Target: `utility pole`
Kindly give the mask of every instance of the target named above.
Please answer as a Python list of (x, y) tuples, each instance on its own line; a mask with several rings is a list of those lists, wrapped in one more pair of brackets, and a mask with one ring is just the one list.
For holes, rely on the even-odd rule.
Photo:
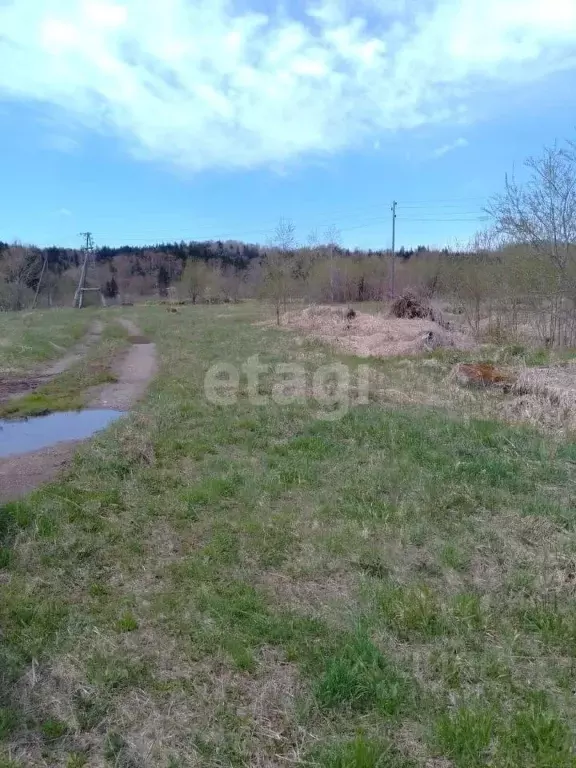
[(37, 285), (33, 302), (31, 306), (31, 310), (35, 309), (37, 302), (43, 279), (47, 264), (47, 257), (45, 254), (44, 258), (42, 268)]
[(95, 251), (92, 233), (88, 232), (80, 233), (80, 235), (85, 241), (82, 249), (83, 259), (78, 286), (74, 298), (74, 302), (73, 306), (82, 309), (83, 303), (84, 293), (88, 291), (99, 291), (103, 306), (106, 306), (104, 297), (100, 288), (86, 288), (86, 281), (89, 262), (95, 263)]
[(392, 252), (391, 275), (391, 290), (392, 298), (396, 297), (395, 296), (395, 251), (396, 229), (396, 223), (397, 213), (396, 215), (397, 202), (393, 201), (391, 209), (392, 213)]
[(79, 281), (74, 298), (74, 307), (82, 308), (83, 302), (83, 295), (85, 287), (86, 277), (89, 257), (93, 249), (93, 244), (92, 235), (89, 231), (88, 232), (80, 233), (80, 237), (85, 238), (85, 243), (82, 249), (83, 259)]

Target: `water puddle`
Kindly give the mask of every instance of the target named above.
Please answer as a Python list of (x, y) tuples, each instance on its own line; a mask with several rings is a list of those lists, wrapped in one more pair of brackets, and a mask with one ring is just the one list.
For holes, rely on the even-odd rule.
[(124, 415), (124, 411), (106, 410), (86, 410), (74, 412), (58, 412), (44, 416), (31, 418), (24, 420), (0, 420), (0, 457), (4, 457), (26, 453), (45, 448), (64, 442), (86, 439), (103, 429)]

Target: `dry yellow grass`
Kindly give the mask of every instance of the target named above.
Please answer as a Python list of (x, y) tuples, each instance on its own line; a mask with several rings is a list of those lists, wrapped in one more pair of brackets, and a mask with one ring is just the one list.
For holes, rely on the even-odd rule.
[(309, 307), (301, 311), (287, 312), (282, 319), (283, 326), (300, 330), (306, 332), (308, 336), (337, 345), (341, 349), (363, 357), (390, 357), (422, 354), (441, 347), (464, 350), (471, 349), (476, 345), (472, 339), (459, 331), (446, 330), (434, 321), (426, 319), (401, 319), (383, 314), (368, 314), (357, 311), (355, 317), (347, 319), (347, 309), (320, 305)]

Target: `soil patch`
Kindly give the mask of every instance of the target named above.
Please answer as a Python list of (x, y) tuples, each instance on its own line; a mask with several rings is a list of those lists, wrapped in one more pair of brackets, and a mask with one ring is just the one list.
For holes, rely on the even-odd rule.
[(370, 357), (410, 356), (424, 353), (440, 347), (463, 349), (472, 349), (475, 345), (474, 340), (460, 332), (445, 329), (429, 318), (397, 318), (382, 314), (374, 315), (358, 312), (353, 317), (349, 317), (347, 309), (321, 305), (308, 308), (302, 311), (286, 313), (283, 318), (284, 326), (305, 331), (307, 335), (336, 345), (359, 356)]
[(24, 395), (47, 381), (49, 377), (43, 377), (39, 376), (33, 377), (23, 378), (12, 377), (0, 380), (0, 401)]
[(78, 442), (64, 443), (32, 453), (14, 456), (4, 459), (0, 459), (0, 504), (14, 500), (28, 493), (37, 487), (54, 479), (71, 460), (79, 444)]

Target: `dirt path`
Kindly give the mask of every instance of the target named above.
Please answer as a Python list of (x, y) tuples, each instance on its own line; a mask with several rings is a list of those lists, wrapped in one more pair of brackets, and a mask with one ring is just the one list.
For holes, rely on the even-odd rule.
[(118, 364), (114, 366), (114, 372), (117, 377), (117, 382), (98, 388), (89, 394), (89, 408), (110, 408), (118, 410), (128, 410), (145, 392), (149, 382), (156, 372), (156, 346), (147, 339), (141, 336), (138, 327), (131, 321), (125, 318), (120, 318), (119, 322), (130, 334), (129, 339), (131, 346), (128, 352)]
[(96, 319), (91, 325), (85, 338), (67, 354), (46, 368), (43, 373), (43, 377), (52, 377), (63, 373), (79, 362), (86, 355), (88, 348), (99, 341), (104, 329), (104, 324), (100, 321)]
[(75, 441), (61, 444), (32, 453), (0, 459), (0, 504), (15, 500), (56, 477), (61, 470), (70, 462), (78, 445)]
[[(139, 335), (139, 329), (129, 320), (123, 318), (118, 321), (129, 331), (132, 344), (126, 354), (115, 366), (115, 372), (118, 378), (116, 382), (95, 389), (89, 393), (89, 408), (100, 408), (120, 410), (129, 410), (144, 394), (157, 369), (156, 346)], [(30, 492), (39, 486), (54, 479), (70, 462), (78, 446), (79, 442), (66, 442), (42, 450), (25, 454), (12, 456), (0, 460), (0, 504), (14, 500)], [(66, 359), (68, 365), (56, 372), (61, 373), (80, 359), (78, 351), (75, 350), (52, 366), (52, 371)]]
[(63, 356), (57, 360), (22, 377), (17, 377), (0, 380), (0, 402), (7, 400), (17, 399), (24, 396), (54, 377), (63, 373), (79, 362), (86, 355), (88, 348), (99, 341), (104, 329), (104, 324), (97, 319), (91, 325), (87, 333), (83, 339)]

